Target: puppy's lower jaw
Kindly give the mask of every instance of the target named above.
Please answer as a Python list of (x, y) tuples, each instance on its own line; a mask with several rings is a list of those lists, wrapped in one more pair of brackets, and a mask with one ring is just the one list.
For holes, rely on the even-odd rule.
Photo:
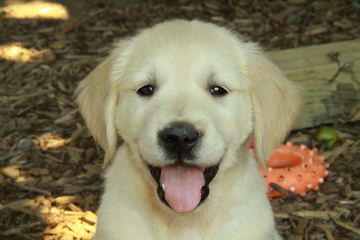
[(197, 208), (200, 204), (204, 202), (210, 193), (209, 184), (216, 175), (220, 164), (205, 168), (201, 168), (197, 166), (182, 163), (168, 164), (162, 168), (149, 165), (148, 166), (150, 172), (157, 184), (157, 193), (161, 201), (166, 205), (176, 212), (180, 213), (184, 213), (192, 211)]

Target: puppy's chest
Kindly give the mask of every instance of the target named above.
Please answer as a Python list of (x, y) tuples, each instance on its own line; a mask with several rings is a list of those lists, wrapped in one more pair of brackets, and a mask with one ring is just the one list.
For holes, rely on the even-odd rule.
[(187, 224), (183, 225), (173, 224), (166, 224), (161, 226), (159, 229), (159, 224), (157, 229), (158, 231), (156, 235), (159, 235), (155, 238), (158, 240), (169, 240), (167, 239), (176, 240), (182, 240), (186, 239), (197, 240), (210, 240), (209, 235), (209, 233), (210, 229), (199, 229), (199, 225), (195, 224)]
[(205, 240), (209, 239), (205, 237), (200, 234), (197, 230), (193, 229), (179, 229), (176, 231), (167, 232), (164, 236), (158, 239), (162, 239), (166, 240), (170, 239), (175, 240), (182, 240), (186, 239), (197, 240)]

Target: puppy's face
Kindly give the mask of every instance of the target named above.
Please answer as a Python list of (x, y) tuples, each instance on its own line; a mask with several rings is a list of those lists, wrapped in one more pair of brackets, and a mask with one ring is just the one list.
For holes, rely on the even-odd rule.
[[(119, 98), (115, 111), (115, 124), (124, 141), (134, 146), (146, 163), (151, 165), (160, 167), (177, 161), (206, 167), (218, 164), (229, 146), (237, 147), (249, 135), (252, 128), (252, 116), (249, 89), (245, 81), (238, 81), (239, 74), (230, 62), (237, 60), (231, 54), (224, 56), (220, 49), (215, 49), (209, 53), (205, 51), (199, 52), (199, 48), (205, 47), (193, 44), (187, 53), (185, 47), (175, 43), (171, 43), (166, 52), (171, 52), (174, 56), (165, 55), (155, 49), (145, 58), (152, 59), (146, 66), (140, 58), (129, 62), (129, 67), (138, 71), (125, 72), (124, 80), (119, 87)], [(171, 58), (179, 58), (175, 63)]]
[[(116, 137), (120, 137), (131, 150), (137, 165), (141, 167), (145, 174), (152, 175), (152, 180), (158, 186), (157, 193), (161, 201), (177, 212), (191, 212), (209, 196), (209, 184), (216, 175), (219, 167), (230, 168), (235, 161), (233, 157), (250, 134), (254, 133), (260, 157), (264, 156), (286, 132), (295, 112), (291, 110), (284, 118), (286, 127), (272, 127), (280, 132), (272, 134), (269, 147), (262, 140), (269, 130), (265, 123), (272, 124), (274, 116), (265, 116), (269, 110), (262, 110), (267, 101), (265, 97), (274, 98), (267, 107), (275, 111), (278, 103), (297, 109), (297, 100), (286, 99), (283, 89), (294, 93), (293, 88), (275, 67), (259, 54), (253, 45), (242, 43), (226, 29), (199, 22), (175, 21), (157, 25), (143, 32), (119, 46), (108, 59), (109, 63), (95, 70), (93, 75), (101, 73), (107, 77), (106, 81), (90, 80), (100, 76), (90, 76), (80, 87), (79, 100), (81, 109), (86, 121), (95, 136), (110, 157), (114, 152)], [(89, 115), (88, 108), (94, 109), (98, 103), (86, 98), (97, 98), (96, 93), (89, 94), (91, 84), (104, 94), (98, 100), (103, 99), (104, 126), (97, 126)], [(266, 83), (259, 83), (261, 71), (269, 74)], [(258, 132), (254, 131), (254, 124), (261, 128)]]

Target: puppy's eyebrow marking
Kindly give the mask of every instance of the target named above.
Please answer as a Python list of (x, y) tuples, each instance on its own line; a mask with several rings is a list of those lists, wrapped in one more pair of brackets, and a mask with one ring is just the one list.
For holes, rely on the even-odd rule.
[(218, 80), (219, 79), (214, 76), (217, 74), (213, 73), (210, 73), (209, 77), (207, 79), (207, 86), (211, 86), (218, 85), (225, 88), (229, 92), (233, 90), (231, 89), (223, 82)]
[(224, 82), (220, 80), (222, 79), (216, 77), (216, 74), (212, 72), (207, 79), (207, 86), (218, 85), (225, 88), (226, 89), (230, 92), (240, 92), (245, 93), (249, 92), (249, 89), (247, 88), (237, 88), (229, 86), (230, 85)]
[(152, 70), (148, 72), (147, 77), (146, 76), (147, 81), (151, 82), (155, 82), (156, 80), (156, 72), (153, 70)]
[(136, 91), (140, 88), (146, 85), (152, 85), (156, 87), (157, 85), (156, 76), (154, 71), (150, 71), (150, 72), (146, 74), (146, 76), (142, 79), (140, 79), (134, 83), (128, 86), (124, 86), (122, 89), (122, 91), (127, 91), (129, 92)]
[(140, 84), (139, 82), (138, 87), (140, 87), (146, 85), (152, 85), (156, 86), (157, 84), (156, 78), (156, 74), (155, 71), (149, 71), (144, 79), (145, 80), (140, 81)]
[(207, 81), (208, 85), (215, 84), (216, 80), (215, 82), (215, 73), (213, 72), (211, 72), (207, 78)]

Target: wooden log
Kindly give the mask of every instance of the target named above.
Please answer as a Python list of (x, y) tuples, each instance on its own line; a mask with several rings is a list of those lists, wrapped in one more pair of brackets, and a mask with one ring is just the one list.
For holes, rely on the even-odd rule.
[(327, 44), (304, 47), (293, 49), (273, 51), (267, 53), (271, 60), (283, 70), (288, 78), (299, 84), (302, 88), (302, 93), (303, 105), (301, 113), (295, 124), (294, 129), (306, 128), (328, 123), (350, 122), (360, 120), (360, 40), (354, 40)]

